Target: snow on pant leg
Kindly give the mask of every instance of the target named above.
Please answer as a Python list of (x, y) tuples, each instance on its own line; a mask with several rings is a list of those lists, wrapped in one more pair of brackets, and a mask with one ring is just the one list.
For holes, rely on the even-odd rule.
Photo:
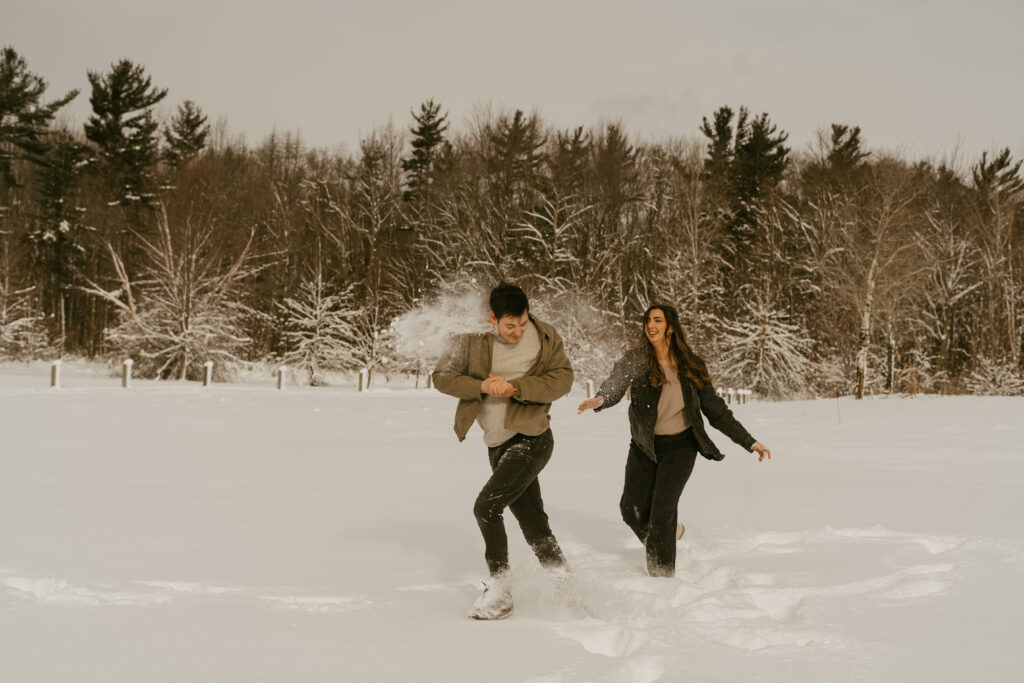
[(680, 434), (668, 436), (655, 436), (655, 453), (658, 459), (657, 470), (650, 510), (650, 530), (646, 545), (648, 572), (651, 576), (671, 577), (675, 574), (677, 513), (680, 496), (693, 470), (697, 453), (697, 445), (692, 430), (687, 430)]
[(485, 558), (491, 575), (498, 575), (508, 569), (508, 546), (503, 517), (503, 510), (519, 498), (534, 481), (551, 456), (550, 448), (534, 457), (528, 437), (518, 434), (501, 445), (488, 449), (492, 475), (479, 494), (474, 505), (474, 513), (485, 542)]
[[(557, 567), (565, 564), (565, 558), (550, 528), (548, 517), (545, 512), (538, 478), (534, 478), (520, 496), (510, 504), (509, 508), (516, 518), (527, 542), (531, 547), (543, 567)], [(522, 437), (529, 443), (530, 457), (541, 464), (541, 470), (551, 458), (554, 443), (551, 429), (535, 437)]]
[(620, 510), (623, 520), (633, 531), (641, 543), (646, 543), (649, 531), (650, 513), (650, 506), (654, 488), (657, 464), (642, 452), (635, 444), (631, 443), (627, 458), (624, 486), (620, 502)]

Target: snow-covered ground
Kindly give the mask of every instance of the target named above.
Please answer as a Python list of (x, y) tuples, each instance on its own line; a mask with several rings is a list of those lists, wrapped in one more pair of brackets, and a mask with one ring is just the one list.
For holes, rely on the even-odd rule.
[(512, 619), (486, 624), (465, 618), (484, 575), (482, 543), (470, 510), (489, 469), (478, 430), (460, 446), (451, 429), (455, 401), (428, 390), (273, 389), (273, 383), (210, 387), (139, 381), (124, 391), (116, 379), (67, 368), (62, 391), (49, 391), (46, 368), (0, 367), (0, 681), (523, 681), (542, 682), (1019, 680), (1024, 659), (1019, 642), (1024, 601), (1024, 400), (974, 397), (757, 403), (735, 407), (748, 429), (773, 449), (773, 461), (763, 463), (719, 437), (727, 458), (718, 464), (700, 459), (680, 505), (687, 527), (674, 580), (647, 578), (641, 549), (617, 514), (628, 437), (624, 404), (604, 414), (575, 415), (578, 393), (554, 405), (555, 454), (540, 480), (552, 526), (575, 568), (586, 615), (569, 606), (535, 560), (508, 515), (516, 608)]

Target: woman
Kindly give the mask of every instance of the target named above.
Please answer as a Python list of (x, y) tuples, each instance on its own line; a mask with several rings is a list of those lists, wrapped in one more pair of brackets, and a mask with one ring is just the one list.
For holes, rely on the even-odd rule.
[(749, 451), (757, 451), (760, 461), (771, 456), (769, 449), (751, 436), (737, 420), (713, 387), (705, 363), (693, 353), (686, 341), (675, 308), (658, 303), (644, 313), (641, 342), (618, 361), (595, 397), (579, 404), (579, 412), (607, 409), (619, 402), (628, 388), (631, 392), (629, 411), (631, 440), (620, 507), (623, 518), (645, 546), (648, 571), (651, 576), (672, 577), (675, 571), (678, 500), (693, 469), (697, 452), (710, 460), (721, 460), (724, 456), (710, 439), (704, 427), (701, 411), (713, 426)]

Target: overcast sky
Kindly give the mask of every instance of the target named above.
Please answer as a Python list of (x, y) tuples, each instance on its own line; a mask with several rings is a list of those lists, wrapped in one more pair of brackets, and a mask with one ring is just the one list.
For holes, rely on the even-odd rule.
[(441, 103), (457, 128), (481, 108), (538, 110), (545, 120), (561, 128), (619, 120), (639, 139), (697, 135), (701, 119), (723, 104), (769, 113), (797, 149), (809, 147), (817, 131), (835, 122), (861, 126), (868, 147), (896, 150), (909, 157), (949, 157), (959, 150), (961, 163), (971, 163), (982, 150), (1009, 146), (1017, 158), (1024, 157), (1024, 8), (1022, 0), (929, 1), (921, 0), (818, 1), (709, 1), (557, 2), (465, 0), (346, 2), (342, 0), (244, 1), (0, 0), (0, 44), (14, 47), (50, 85), (50, 99), (74, 87), (83, 91), (69, 109), (73, 122), (83, 123), (89, 114), (87, 70), (104, 71), (123, 57), (144, 65), (155, 84), (171, 91), (159, 111), (166, 117), (185, 99), (196, 101), (213, 120), (225, 117), (230, 131), (256, 144), (273, 129), (299, 132), (310, 145), (356, 149), (359, 138), (390, 119), (407, 129), (411, 110), (430, 97)]

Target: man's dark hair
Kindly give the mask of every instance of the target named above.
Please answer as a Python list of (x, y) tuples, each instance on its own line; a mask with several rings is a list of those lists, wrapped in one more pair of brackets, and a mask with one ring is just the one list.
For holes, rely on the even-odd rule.
[(502, 282), (490, 292), (489, 302), (491, 311), (498, 320), (505, 316), (511, 316), (516, 317), (520, 316), (529, 309), (528, 298), (521, 288), (507, 282)]

